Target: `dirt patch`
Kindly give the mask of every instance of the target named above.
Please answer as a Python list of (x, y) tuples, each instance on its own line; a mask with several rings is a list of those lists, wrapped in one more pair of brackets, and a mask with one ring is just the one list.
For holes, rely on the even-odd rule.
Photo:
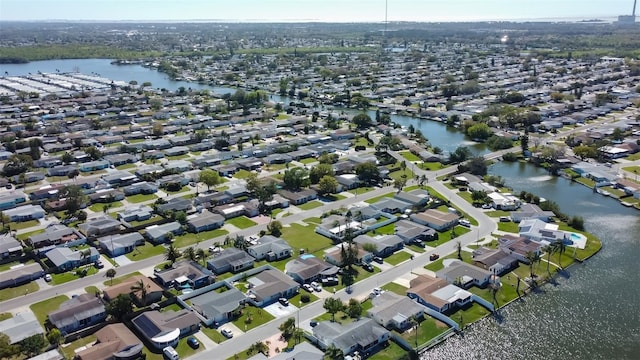
[[(280, 333), (277, 334), (272, 336), (264, 340), (265, 344), (267, 344), (269, 348), (269, 356), (267, 357), (272, 357), (277, 355), (277, 354), (285, 349), (288, 345), (288, 343), (282, 339)], [(278, 348), (279, 352), (275, 350)]]
[(436, 327), (441, 328), (447, 328), (450, 327), (446, 324), (438, 320), (435, 320)]

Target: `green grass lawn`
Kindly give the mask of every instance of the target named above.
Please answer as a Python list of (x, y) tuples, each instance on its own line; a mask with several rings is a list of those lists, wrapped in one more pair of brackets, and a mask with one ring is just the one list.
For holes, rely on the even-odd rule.
[(503, 216), (509, 216), (510, 214), (510, 212), (499, 210), (494, 210), (492, 211), (488, 211), (484, 213), (487, 215), (487, 216), (497, 218)]
[(458, 309), (457, 311), (450, 315), (450, 318), (458, 323), (462, 328), (485, 317), (491, 313), (485, 308), (477, 303), (473, 302), (470, 306), (466, 306), (466, 307), (462, 309)]
[(423, 162), (423, 163), (419, 165), (421, 169), (431, 171), (433, 171), (441, 169), (445, 167), (442, 163), (438, 162)]
[(43, 229), (39, 229), (33, 231), (27, 232), (20, 234), (18, 234), (16, 238), (19, 240), (24, 240), (28, 239), (31, 235), (34, 235), (42, 233), (46, 230)]
[(363, 194), (370, 191), (374, 190), (374, 188), (372, 187), (360, 187), (355, 189), (349, 190), (347, 191), (357, 196), (359, 194)]
[(167, 156), (168, 161), (169, 160), (180, 160), (190, 158), (190, 155), (188, 154), (181, 154), (183, 155)]
[(518, 223), (510, 222), (498, 222), (498, 230), (513, 233), (517, 233), (519, 232)]
[(8, 313), (0, 313), (0, 321), (3, 321), (9, 319), (13, 317), (13, 315), (14, 314), (6, 312)]
[(374, 354), (367, 359), (376, 360), (396, 360), (402, 358), (406, 354), (405, 350), (393, 341), (389, 340), (388, 343), (390, 345), (385, 348)]
[(228, 231), (223, 229), (216, 229), (212, 230), (198, 233), (189, 233), (175, 237), (173, 242), (174, 246), (180, 248), (185, 247), (204, 241), (219, 237), (228, 234)]
[[(250, 306), (248, 306), (243, 309), (243, 312), (241, 316), (233, 321), (232, 320), (233, 324), (243, 331), (248, 331), (259, 326), (264, 324), (276, 318), (270, 314), (266, 311), (262, 309)], [(249, 322), (247, 320), (249, 316), (253, 319)]]
[[(289, 299), (290, 303), (299, 308), (303, 307), (312, 303), (319, 299), (316, 295), (309, 293), (304, 290), (301, 290), (300, 292), (293, 297)], [(309, 298), (310, 299), (307, 303), (303, 303), (300, 299), (302, 294), (306, 294)]]
[(394, 196), (396, 192), (394, 191), (375, 197), (365, 200), (365, 202), (369, 204), (373, 204), (379, 201), (384, 199), (393, 197)]
[(40, 324), (44, 325), (49, 313), (53, 311), (58, 309), (61, 303), (70, 299), (65, 295), (58, 295), (58, 296), (48, 299), (44, 301), (32, 304), (30, 307)]
[(108, 279), (102, 283), (107, 286), (116, 285), (121, 283), (127, 279), (134, 276), (139, 275), (143, 275), (139, 272), (138, 271), (131, 273), (118, 277), (114, 278), (111, 280)]
[(333, 245), (332, 240), (321, 235), (315, 232), (315, 226), (303, 226), (299, 224), (293, 223), (289, 225), (291, 226), (283, 227), (281, 237), (286, 240), (293, 249), (306, 249), (307, 253), (314, 253), (325, 249)]
[(119, 170), (124, 170), (136, 168), (136, 165), (134, 164), (128, 163), (126, 164), (120, 165), (115, 168)]
[(406, 169), (404, 170), (399, 170), (389, 173), (389, 177), (394, 180), (400, 179), (404, 175), (406, 175), (406, 179), (409, 180), (413, 179), (415, 175), (414, 174), (411, 170), (411, 166), (412, 165), (408, 164)]
[(250, 172), (246, 170), (242, 169), (239, 169), (233, 176), (234, 178), (241, 179), (245, 179), (249, 176)]
[(321, 224), (321, 219), (318, 217), (311, 217), (303, 220), (303, 222), (310, 224), (314, 224), (318, 225)]
[(317, 162), (318, 160), (314, 158), (304, 158), (306, 159), (301, 159), (297, 161), (301, 163), (302, 163), (306, 165)]
[(345, 196), (338, 194), (330, 194), (332, 195), (327, 195), (321, 198), (323, 199), (323, 200), (332, 202), (341, 200), (346, 199), (346, 196)]
[(426, 250), (422, 247), (414, 244), (408, 244), (410, 245), (405, 245), (405, 248), (411, 249), (413, 251), (419, 253), (424, 253), (425, 251)]
[(39, 290), (39, 286), (34, 280), (26, 284), (14, 287), (11, 287), (0, 290), (0, 301), (4, 301), (10, 299), (30, 293), (35, 292)]
[(87, 286), (89, 287), (85, 287), (84, 289), (87, 294), (95, 294), (95, 293), (100, 290), (95, 286)]
[(154, 194), (137, 194), (135, 195), (128, 196), (127, 195), (126, 200), (131, 203), (139, 203), (147, 201), (156, 200), (157, 196)]
[(388, 263), (393, 265), (397, 265), (411, 258), (411, 254), (408, 253), (404, 251), (398, 251), (383, 260)]
[(75, 355), (75, 350), (83, 346), (87, 345), (92, 344), (97, 340), (96, 336), (92, 334), (78, 339), (72, 342), (59, 347), (62, 353), (65, 357), (65, 359), (73, 359)]
[(587, 186), (591, 188), (594, 186), (595, 186), (595, 181), (592, 180), (584, 177), (581, 177), (573, 179), (577, 182)]
[(86, 275), (80, 275), (83, 273), (78, 273), (74, 270), (58, 274), (51, 274), (52, 278), (52, 284), (57, 285), (61, 284), (81, 278), (86, 276), (90, 276), (96, 274), (99, 270), (92, 265), (87, 265), (81, 268), (78, 268), (78, 270), (82, 269), (86, 269)]
[(213, 341), (217, 343), (221, 343), (227, 340), (227, 338), (221, 334), (218, 330), (204, 326), (201, 326), (201, 331)]
[(406, 296), (406, 292), (408, 288), (393, 282), (392, 282), (382, 286), (381, 288), (387, 291), (390, 291), (394, 293), (402, 296)]
[(187, 192), (190, 190), (190, 187), (185, 185), (183, 187), (176, 191), (170, 191), (166, 189), (162, 189), (168, 194), (176, 194), (180, 193)]
[(113, 201), (115, 202), (107, 203), (96, 203), (89, 206), (89, 209), (97, 213), (103, 212), (105, 204), (106, 205), (111, 205), (110, 208), (115, 208), (122, 207), (122, 203), (119, 201)]
[(0, 265), (0, 271), (4, 271), (9, 269), (13, 266), (17, 265), (22, 264), (26, 265), (34, 263), (34, 262), (35, 261), (30, 259), (25, 262), (15, 261), (10, 262)]
[(257, 225), (254, 221), (250, 219), (245, 216), (242, 216), (238, 217), (226, 220), (226, 222), (230, 224), (235, 226), (240, 229), (245, 229)]
[(11, 222), (7, 225), (9, 225), (11, 230), (19, 230), (37, 226), (40, 224), (37, 220), (28, 220), (30, 221), (20, 222)]
[(409, 151), (400, 151), (399, 154), (407, 160), (412, 162), (414, 161), (418, 161), (422, 160), (420, 158)]
[(372, 146), (365, 137), (358, 137), (355, 141), (353, 145), (355, 149), (355, 146), (362, 146), (370, 148)]
[(158, 255), (164, 254), (166, 249), (163, 245), (155, 245), (155, 246), (148, 242), (145, 242), (145, 244), (141, 246), (137, 246), (132, 252), (126, 254), (125, 256), (132, 261), (136, 261), (144, 259)]
[(395, 233), (395, 223), (391, 223), (374, 230), (371, 231), (366, 234), (372, 236), (377, 235), (394, 235)]
[[(447, 231), (441, 232), (438, 233), (438, 239), (433, 241), (428, 241), (424, 243), (428, 246), (435, 247), (445, 243), (452, 239), (452, 234), (451, 229)], [(470, 229), (459, 225), (455, 227), (456, 237), (460, 236), (471, 231)]]
[[(435, 272), (440, 270), (444, 268), (443, 261), (445, 259), (457, 259), (457, 252), (453, 253), (439, 259), (438, 260), (426, 265), (424, 268)], [(463, 261), (468, 263), (472, 263), (472, 254), (466, 251), (461, 251), (462, 262)]]
[(299, 208), (303, 210), (310, 210), (318, 207), (323, 206), (323, 203), (319, 201), (315, 200), (299, 205), (295, 205)]
[(130, 224), (135, 227), (141, 226), (144, 225), (151, 224), (161, 219), (162, 217), (159, 215), (154, 215), (149, 219), (141, 221), (131, 221)]
[(450, 328), (445, 324), (428, 316), (423, 320), (417, 330), (413, 328), (407, 330), (400, 334), (407, 342), (415, 347), (417, 342), (418, 346), (426, 343), (432, 339), (443, 333)]

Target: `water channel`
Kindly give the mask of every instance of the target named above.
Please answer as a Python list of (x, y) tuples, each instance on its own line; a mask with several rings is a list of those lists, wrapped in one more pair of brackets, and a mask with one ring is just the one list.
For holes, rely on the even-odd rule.
[[(528, 164), (504, 162), (493, 165), (489, 171), (505, 178), (508, 185), (518, 191), (525, 190), (558, 203), (563, 212), (584, 217), (586, 229), (600, 238), (603, 243), (603, 250), (587, 262), (569, 269), (570, 277), (558, 279), (559, 286), (544, 286), (543, 293), (528, 296), (521, 302), (514, 303), (502, 311), (503, 320), (499, 323), (493, 319), (485, 319), (465, 330), (464, 336), (456, 336), (424, 354), (424, 359), (640, 359), (640, 287), (637, 282), (640, 266), (637, 256), (640, 252), (640, 218), (636, 210), (623, 207), (615, 200), (593, 193), (590, 189), (562, 178), (551, 177), (543, 170)], [(170, 80), (162, 73), (138, 65), (124, 66), (111, 65), (110, 60), (96, 59), (42, 61), (23, 64), (0, 65), (0, 73), (8, 72), (11, 77), (40, 72), (69, 72), (77, 70), (83, 73), (94, 73), (113, 80), (151, 82), (153, 87), (175, 90), (181, 86), (194, 89), (207, 89), (220, 94), (235, 90)], [(426, 136), (432, 144), (452, 152), (458, 145), (470, 145), (461, 133), (437, 122), (392, 114), (391, 119), (402, 126), (412, 125)], [(471, 146), (475, 153), (487, 152), (483, 145)], [(274, 96), (275, 102), (288, 100)]]

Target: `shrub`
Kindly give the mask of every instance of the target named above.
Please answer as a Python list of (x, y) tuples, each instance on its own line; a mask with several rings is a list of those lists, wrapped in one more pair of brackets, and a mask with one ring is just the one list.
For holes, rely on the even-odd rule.
[(300, 298), (300, 301), (303, 303), (308, 303), (310, 300), (310, 296), (307, 294), (302, 294)]

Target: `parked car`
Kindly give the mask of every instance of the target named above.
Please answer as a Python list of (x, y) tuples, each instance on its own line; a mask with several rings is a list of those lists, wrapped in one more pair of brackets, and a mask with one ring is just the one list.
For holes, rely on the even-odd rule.
[(286, 306), (290, 305), (289, 304), (289, 303), (288, 299), (284, 298), (279, 298), (278, 301), (281, 305)]
[(383, 263), (383, 259), (382, 258), (378, 256), (374, 256), (373, 258), (373, 262), (374, 261), (377, 263), (381, 264)]
[(370, 264), (368, 263), (364, 263), (360, 266), (362, 266), (362, 268), (369, 272), (373, 272), (374, 271), (374, 267)]
[(46, 282), (48, 282), (52, 281), (52, 276), (49, 274), (45, 274), (44, 278)]
[(228, 338), (232, 338), (233, 336), (233, 332), (231, 330), (227, 329), (222, 329), (221, 332), (222, 335)]
[(195, 337), (189, 337), (187, 340), (187, 344), (194, 349), (197, 349), (200, 345), (198, 341)]
[(315, 281), (310, 284), (313, 289), (318, 292), (321, 292), (322, 291), (322, 287), (316, 282)]
[(439, 258), (439, 254), (435, 253), (434, 253), (430, 255), (430, 260), (433, 261), (438, 259)]
[(222, 251), (222, 249), (220, 247), (216, 246), (210, 246), (208, 249), (210, 253), (218, 253)]
[(178, 360), (179, 358), (179, 356), (177, 352), (173, 347), (169, 346), (163, 349), (163, 353), (165, 358), (171, 360)]
[(311, 320), (310, 321), (310, 327), (314, 327), (318, 325), (318, 321), (313, 319)]
[(95, 260), (94, 266), (99, 269), (104, 268), (104, 264), (100, 261), (102, 260), (97, 260), (96, 262)]
[(467, 219), (463, 219), (459, 221), (459, 224), (466, 227), (470, 227), (471, 225), (470, 221), (466, 220)]
[(314, 291), (313, 287), (309, 284), (303, 284), (302, 287), (307, 291), (311, 293), (315, 292)]
[(323, 287), (336, 285), (339, 283), (338, 278), (334, 277), (329, 277), (321, 279), (321, 282)]

